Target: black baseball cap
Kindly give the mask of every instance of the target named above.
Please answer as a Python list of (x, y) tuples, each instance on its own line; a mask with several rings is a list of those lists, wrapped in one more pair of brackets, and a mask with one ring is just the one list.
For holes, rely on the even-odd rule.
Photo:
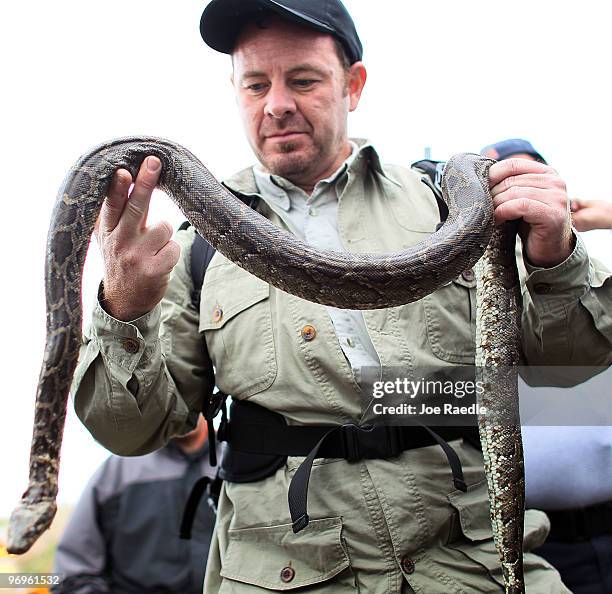
[(256, 18), (259, 12), (271, 11), (286, 19), (331, 35), (338, 39), (344, 48), (351, 64), (361, 60), (363, 49), (352, 18), (340, 0), (212, 0), (203, 11), (200, 22), (200, 30), (203, 40), (212, 48), (222, 53), (231, 54), (241, 29), (249, 22)]
[(514, 138), (501, 141), (485, 147), (481, 150), (481, 155), (493, 158), (497, 160), (503, 160), (517, 154), (529, 154), (542, 163), (546, 164), (546, 161), (539, 152), (537, 152), (529, 141), (518, 138)]

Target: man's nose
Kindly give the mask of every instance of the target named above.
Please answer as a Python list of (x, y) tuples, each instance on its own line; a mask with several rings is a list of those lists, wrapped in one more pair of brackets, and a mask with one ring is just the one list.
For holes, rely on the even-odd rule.
[(266, 96), (266, 102), (264, 110), (264, 114), (280, 120), (288, 115), (292, 115), (296, 110), (296, 106), (295, 101), (289, 89), (283, 85), (272, 85), (269, 90)]

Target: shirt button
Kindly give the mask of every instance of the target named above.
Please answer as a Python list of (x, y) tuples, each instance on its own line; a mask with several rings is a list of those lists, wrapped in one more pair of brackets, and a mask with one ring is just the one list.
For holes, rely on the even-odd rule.
[(415, 564), (413, 560), (407, 556), (402, 556), (400, 564), (401, 564), (401, 568), (405, 574), (410, 574), (414, 573), (415, 569)]
[(308, 325), (304, 326), (301, 332), (302, 338), (307, 341), (310, 341), (314, 339), (316, 335), (316, 329), (311, 325)]
[(349, 336), (346, 340), (347, 344), (349, 347), (353, 347), (355, 343), (354, 342)]
[(286, 583), (290, 582), (294, 579), (295, 575), (295, 570), (291, 567), (287, 566), (282, 569), (280, 576), (282, 582)]
[(318, 212), (316, 208), (312, 206), (308, 209), (308, 214), (311, 216), (317, 216), (318, 214)]
[(136, 339), (130, 338), (126, 338), (122, 340), (122, 345), (125, 351), (130, 354), (134, 354), (138, 352), (140, 348), (140, 344)]
[(473, 270), (474, 269), (467, 269), (461, 273), (462, 278), (466, 281), (468, 282), (472, 282), (475, 278), (475, 274)]
[(212, 316), (213, 322), (217, 323), (218, 322), (222, 319), (223, 314), (223, 310), (220, 306), (216, 306), (213, 310)]
[(533, 289), (534, 287), (534, 292), (537, 294), (548, 294), (552, 292), (552, 286), (548, 283), (535, 283)]

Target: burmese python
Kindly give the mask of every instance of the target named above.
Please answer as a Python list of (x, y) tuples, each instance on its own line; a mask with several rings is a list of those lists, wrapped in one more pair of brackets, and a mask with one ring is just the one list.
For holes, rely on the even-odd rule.
[[(90, 237), (113, 174), (119, 168), (127, 168), (134, 178), (145, 156), (156, 155), (163, 164), (158, 186), (171, 197), (198, 232), (225, 256), (272, 285), (310, 301), (342, 308), (367, 309), (397, 306), (417, 300), (456, 278), (461, 272), (474, 265), (489, 245), (478, 271), (479, 310), (477, 359), (482, 365), (507, 366), (518, 362), (517, 282), (512, 241), (504, 241), (506, 231), (494, 230), (492, 205), (489, 193), (488, 169), (492, 161), (473, 155), (459, 154), (448, 161), (443, 176), (443, 192), (450, 212), (444, 225), (424, 241), (401, 252), (381, 254), (319, 252), (266, 220), (224, 189), (193, 154), (170, 141), (149, 137), (117, 139), (98, 147), (81, 157), (69, 172), (59, 192), (48, 234), (46, 257), (47, 340), (37, 394), (28, 488), (10, 519), (8, 552), (25, 553), (51, 522), (55, 513), (60, 449), (69, 390), (81, 342), (81, 278)], [(492, 523), (509, 593), (522, 591), (522, 464), (520, 428), (514, 418), (511, 422), (479, 420), (490, 494)], [(496, 386), (482, 403), (489, 406), (499, 393), (498, 408), (516, 410), (516, 377), (499, 392), (499, 378), (485, 378)]]

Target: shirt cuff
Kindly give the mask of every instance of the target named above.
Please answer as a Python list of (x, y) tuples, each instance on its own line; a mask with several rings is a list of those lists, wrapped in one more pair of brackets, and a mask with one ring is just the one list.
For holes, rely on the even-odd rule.
[(132, 373), (144, 354), (150, 356), (159, 341), (159, 334), (161, 318), (161, 305), (159, 304), (148, 313), (134, 320), (127, 322), (116, 319), (106, 312), (98, 299), (92, 315), (92, 334), (98, 345), (103, 356)]
[(569, 303), (575, 302), (588, 291), (590, 284), (590, 260), (585, 246), (581, 238), (574, 233), (575, 245), (571, 254), (562, 262), (555, 266), (548, 268), (538, 267), (530, 264), (525, 254), (523, 258), (527, 274), (526, 281), (526, 287), (534, 304), (544, 309), (552, 310)]

